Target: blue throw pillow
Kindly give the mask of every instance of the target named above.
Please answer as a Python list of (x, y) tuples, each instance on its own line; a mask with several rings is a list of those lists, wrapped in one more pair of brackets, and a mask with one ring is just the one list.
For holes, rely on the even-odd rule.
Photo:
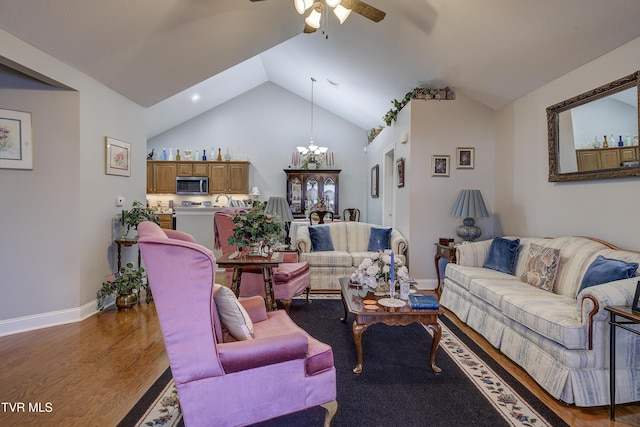
[(367, 250), (371, 252), (375, 252), (379, 249), (382, 250), (391, 249), (391, 244), (390, 240), (392, 229), (390, 228), (370, 228), (370, 237)]
[(311, 226), (309, 230), (312, 247), (312, 252), (325, 251), (333, 251), (334, 249), (331, 236), (329, 226)]
[(510, 240), (498, 237), (494, 239), (490, 246), (488, 254), (483, 267), (495, 270), (512, 275), (514, 274), (520, 249), (520, 239)]
[(622, 279), (631, 278), (635, 276), (639, 266), (639, 263), (628, 263), (624, 261), (613, 259), (609, 259), (599, 255), (588, 268), (584, 276), (578, 293), (584, 288)]

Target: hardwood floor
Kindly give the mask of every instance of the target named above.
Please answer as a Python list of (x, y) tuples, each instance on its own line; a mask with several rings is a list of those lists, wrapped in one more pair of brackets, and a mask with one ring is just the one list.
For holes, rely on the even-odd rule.
[[(39, 425), (62, 426), (115, 426), (169, 365), (153, 303), (142, 303), (132, 310), (121, 312), (111, 309), (80, 322), (0, 338), (0, 403), (0, 426), (28, 426)], [(609, 407), (583, 408), (563, 404), (548, 396), (529, 376), (494, 349), (483, 339), (450, 315), (459, 327), (474, 338), (487, 352), (512, 373), (571, 426), (640, 426), (640, 404), (620, 405), (617, 409), (615, 422), (609, 421)], [(16, 403), (24, 403), (24, 409)]]

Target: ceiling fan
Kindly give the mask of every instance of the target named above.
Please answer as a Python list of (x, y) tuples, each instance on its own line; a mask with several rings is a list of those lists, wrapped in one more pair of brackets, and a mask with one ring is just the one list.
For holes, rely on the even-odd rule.
[[(303, 15), (310, 9), (309, 15), (305, 18), (305, 24), (304, 33), (314, 33), (321, 25), (322, 13), (331, 9), (341, 24), (345, 22), (352, 11), (362, 16), (375, 22), (381, 21), (386, 15), (386, 13), (360, 0), (294, 0), (294, 6), (299, 14)], [(262, 1), (264, 0), (249, 0), (253, 2)]]

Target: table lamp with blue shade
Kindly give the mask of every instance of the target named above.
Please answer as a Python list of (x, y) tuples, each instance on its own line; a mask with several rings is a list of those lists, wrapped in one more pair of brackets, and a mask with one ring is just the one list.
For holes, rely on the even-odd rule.
[(463, 225), (457, 227), (456, 232), (459, 237), (463, 240), (463, 243), (469, 243), (480, 237), (482, 233), (479, 227), (475, 226), (475, 222), (474, 218), (483, 217), (490, 217), (482, 197), (480, 190), (462, 189), (451, 212), (451, 216), (464, 217)]
[(279, 221), (284, 224), (284, 229), (286, 234), (285, 241), (285, 245), (290, 245), (291, 241), (289, 234), (290, 224), (293, 220), (293, 216), (289, 205), (287, 201), (284, 197), (279, 197), (273, 196), (268, 199), (265, 209), (266, 213), (274, 214), (278, 215)]

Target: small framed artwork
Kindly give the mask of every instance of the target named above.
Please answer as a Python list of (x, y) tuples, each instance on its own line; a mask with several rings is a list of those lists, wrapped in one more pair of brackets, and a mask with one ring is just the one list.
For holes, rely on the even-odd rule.
[(472, 147), (456, 147), (456, 169), (474, 169), (474, 153), (475, 149)]
[(400, 188), (404, 187), (405, 183), (405, 159), (401, 158), (396, 161), (397, 171), (397, 187)]
[(118, 140), (110, 137), (105, 137), (106, 153), (106, 174), (122, 176), (130, 176), (131, 170), (131, 147), (130, 143)]
[(633, 309), (631, 310), (637, 313), (640, 313), (640, 281), (638, 281), (636, 289), (635, 296), (633, 300), (631, 308)]
[(0, 168), (13, 169), (33, 169), (33, 155), (31, 113), (4, 109), (0, 109)]
[(432, 155), (432, 176), (439, 176), (448, 177), (450, 172), (450, 155)]
[(374, 198), (378, 198), (379, 196), (379, 166), (377, 163), (371, 170), (371, 197)]

